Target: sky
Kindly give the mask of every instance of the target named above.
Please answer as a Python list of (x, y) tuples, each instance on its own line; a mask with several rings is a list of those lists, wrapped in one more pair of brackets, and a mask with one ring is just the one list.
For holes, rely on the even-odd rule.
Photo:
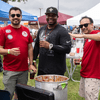
[(25, 2), (19, 2), (21, 3), (15, 2), (13, 2), (9, 1), (9, 4), (13, 6), (19, 7), (20, 9), (25, 11), (33, 15), (35, 15), (39, 17), (45, 14), (47, 8), (52, 6), (57, 8), (59, 11), (60, 12), (68, 15), (75, 16), (80, 14), (88, 10), (93, 7), (97, 4), (100, 3), (100, 0), (29, 0)]

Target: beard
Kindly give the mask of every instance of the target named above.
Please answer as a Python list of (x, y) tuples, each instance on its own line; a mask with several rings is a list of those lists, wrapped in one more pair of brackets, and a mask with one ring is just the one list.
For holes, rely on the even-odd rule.
[[(57, 18), (49, 19), (51, 18), (46, 18), (48, 25), (52, 27), (53, 26), (57, 23)], [(48, 22), (51, 20), (52, 20), (52, 22)]]
[(12, 21), (12, 25), (16, 25), (16, 26), (20, 24), (20, 22), (18, 23), (13, 23)]
[(54, 26), (57, 22), (53, 22), (55, 23), (50, 24), (52, 23), (49, 23), (50, 26)]
[(89, 34), (91, 32), (86, 28), (81, 30), (83, 31), (82, 32), (85, 34)]
[[(20, 24), (20, 20), (18, 19), (14, 19), (13, 19), (11, 23), (13, 24), (11, 25), (16, 25), (16, 26)], [(16, 20), (18, 21), (16, 22), (15, 20)]]

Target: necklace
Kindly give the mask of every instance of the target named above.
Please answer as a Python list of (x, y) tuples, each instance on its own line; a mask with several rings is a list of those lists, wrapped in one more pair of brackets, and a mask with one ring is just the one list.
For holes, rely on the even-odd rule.
[(48, 26), (48, 24), (45, 31), (45, 39), (48, 35), (49, 37), (49, 34), (53, 31), (57, 24), (55, 24), (55, 25), (52, 29), (48, 34), (46, 34)]

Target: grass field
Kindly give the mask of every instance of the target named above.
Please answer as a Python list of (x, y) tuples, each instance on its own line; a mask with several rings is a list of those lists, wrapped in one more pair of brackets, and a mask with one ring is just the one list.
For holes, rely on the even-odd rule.
[[(68, 95), (68, 100), (86, 100), (78, 95), (78, 90), (79, 90), (79, 82), (74, 82), (71, 80), (68, 81), (68, 85), (67, 88), (68, 88), (68, 92), (66, 93)], [(75, 72), (74, 72), (73, 77), (75, 80), (80, 80), (80, 69), (81, 69), (81, 66), (79, 65), (76, 68)], [(4, 89), (4, 86), (2, 82), (3, 74), (2, 72), (0, 73), (0, 89)], [(35, 80), (34, 79), (33, 80), (29, 78), (29, 80), (28, 80), (28, 85), (30, 85), (30, 86), (35, 86)], [(69, 59), (66, 60), (67, 66), (70, 69), (70, 60)], [(65, 76), (70, 77), (68, 76), (68, 73), (66, 69)], [(38, 61), (37, 61), (38, 62)], [(30, 76), (30, 75), (29, 75)], [(100, 97), (99, 98), (100, 98)], [(99, 99), (100, 100), (100, 99)]]

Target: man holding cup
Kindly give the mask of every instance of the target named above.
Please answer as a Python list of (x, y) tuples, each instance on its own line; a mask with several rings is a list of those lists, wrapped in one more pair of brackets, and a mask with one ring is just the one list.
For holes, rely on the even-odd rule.
[[(99, 56), (100, 52), (100, 31), (98, 30), (93, 30), (93, 22), (92, 18), (85, 16), (81, 18), (79, 27), (81, 28), (83, 34), (73, 34), (69, 33), (72, 37), (79, 38), (85, 38), (85, 42), (83, 50), (84, 51), (82, 59), (82, 63), (81, 65), (82, 67), (80, 72), (81, 76), (80, 86), (79, 90), (79, 94), (80, 96), (85, 98), (85, 100), (98, 100), (99, 89), (100, 83), (100, 54)], [(74, 59), (74, 63), (76, 62)], [(80, 63), (80, 60), (79, 61)]]
[[(25, 27), (20, 24), (22, 17), (22, 12), (20, 8), (16, 7), (11, 7), (9, 11), (9, 18), (11, 22), (11, 25), (9, 25), (0, 29), (0, 38), (1, 36), (0, 43), (0, 54), (4, 56), (3, 63), (3, 81), (5, 88), (5, 90), (10, 92), (11, 98), (11, 100), (12, 100), (15, 89), (16, 84), (19, 83), (23, 84), (27, 84), (28, 78), (28, 70), (34, 70), (36, 74), (37, 69), (32, 65), (33, 61), (33, 50), (32, 43), (33, 41), (28, 28)], [(18, 99), (15, 92), (14, 99), (14, 100), (18, 100)], [(29, 60), (30, 64), (28, 67), (28, 57), (29, 55)]]
[(64, 75), (64, 74), (66, 70), (66, 53), (69, 53), (71, 48), (71, 41), (70, 36), (65, 28), (61, 26), (61, 25), (57, 23), (58, 15), (58, 10), (54, 7), (49, 7), (48, 9), (47, 7), (46, 14), (45, 12), (46, 16), (47, 25), (44, 26), (39, 29), (37, 36), (35, 45), (33, 53), (34, 57), (33, 59), (34, 61), (34, 65), (36, 65), (35, 60), (37, 59), (38, 53), (39, 55), (39, 62), (38, 71), (38, 75), (51, 74), (55, 74)]

